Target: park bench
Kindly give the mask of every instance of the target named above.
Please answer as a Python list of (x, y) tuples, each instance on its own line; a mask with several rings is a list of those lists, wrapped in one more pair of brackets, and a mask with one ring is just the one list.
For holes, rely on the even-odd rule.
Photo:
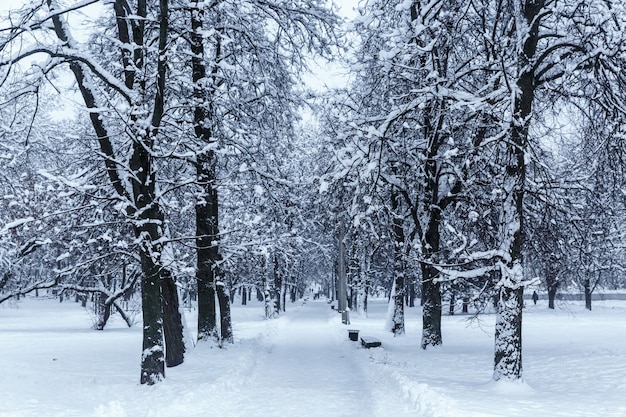
[(361, 339), (361, 343), (363, 347), (367, 348), (371, 348), (380, 347), (381, 345), (382, 344), (380, 340), (374, 337), (368, 336), (362, 336)]

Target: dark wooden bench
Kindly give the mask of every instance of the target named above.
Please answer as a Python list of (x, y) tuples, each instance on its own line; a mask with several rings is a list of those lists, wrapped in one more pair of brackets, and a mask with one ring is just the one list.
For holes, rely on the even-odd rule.
[(361, 339), (361, 343), (363, 347), (367, 348), (371, 348), (380, 347), (382, 344), (380, 340), (374, 337), (368, 336), (362, 336)]

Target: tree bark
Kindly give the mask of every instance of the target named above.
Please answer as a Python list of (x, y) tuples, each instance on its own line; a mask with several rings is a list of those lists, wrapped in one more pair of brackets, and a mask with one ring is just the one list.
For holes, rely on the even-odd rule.
[[(219, 207), (218, 192), (215, 184), (217, 177), (217, 159), (214, 151), (210, 149), (198, 154), (196, 158), (196, 178), (201, 190), (196, 202), (196, 234), (197, 260), (196, 277), (198, 288), (198, 340), (214, 340), (219, 339), (217, 328), (216, 293), (216, 279), (221, 258), (219, 251)], [(212, 124), (214, 115), (211, 94), (215, 86), (218, 67), (214, 67), (208, 79), (205, 63), (205, 53), (203, 33), (203, 7), (198, 0), (193, 0), (191, 4), (191, 32), (192, 72), (194, 107), (194, 134), (205, 146), (218, 143), (213, 134)], [(230, 317), (230, 304), (224, 305), (220, 302), (219, 308), (225, 312), (220, 315)], [(218, 62), (221, 55), (221, 42), (219, 37), (214, 51)]]
[(164, 320), (163, 323), (166, 348), (166, 352), (165, 359), (167, 367), (174, 367), (183, 363), (185, 350), (184, 337), (184, 332), (182, 324), (182, 317), (180, 309), (176, 284), (169, 270), (163, 269), (160, 280)]
[(557, 287), (555, 286), (548, 286), (548, 308), (551, 309), (555, 309), (555, 299), (557, 291)]
[(214, 169), (211, 165), (212, 155), (202, 155), (197, 156), (197, 175), (198, 181), (203, 189), (195, 206), (196, 220), (196, 251), (197, 257), (196, 278), (198, 290), (198, 341), (218, 340), (217, 325), (215, 279), (217, 271), (219, 256), (217, 241), (218, 237), (218, 210), (217, 191), (211, 186), (214, 179)]
[(590, 311), (592, 310), (592, 294), (591, 283), (589, 278), (584, 279), (584, 292), (585, 304), (585, 308)]
[(143, 329), (143, 349), (141, 363), (141, 372), (140, 383), (151, 385), (156, 383), (165, 377), (164, 359), (163, 311), (161, 303), (159, 266), (154, 263), (150, 252), (142, 248), (140, 255), (141, 259), (142, 273), (141, 283), (142, 305)]
[(454, 291), (451, 291), (449, 307), (449, 315), (454, 315), (455, 313), (456, 295)]
[[(510, 126), (510, 142), (506, 145), (508, 157), (503, 186), (504, 197), (499, 235), (503, 238), (501, 247), (508, 255), (508, 259), (501, 259), (501, 279), (497, 286), (499, 292), (496, 311), (494, 370), (493, 379), (515, 381), (522, 379), (522, 333), (523, 287), (523, 263), (524, 221), (523, 205), (525, 190), (526, 166), (525, 156), (528, 144), (528, 131), (536, 85), (534, 68), (532, 62), (535, 56), (539, 39), (539, 29), (541, 21), (540, 13), (544, 6), (544, 0), (528, 1), (522, 3), (522, 17), (529, 31), (523, 34), (524, 43), (517, 56), (519, 75), (517, 82), (512, 111), (513, 119)], [(522, 31), (522, 26), (516, 29)]]
[(415, 287), (415, 283), (414, 278), (411, 278), (410, 282), (408, 286), (408, 302), (407, 304), (409, 308), (415, 307), (416, 292)]
[(439, 251), (440, 241), (440, 225), (443, 208), (438, 199), (438, 177), (437, 170), (433, 160), (433, 164), (427, 163), (427, 176), (425, 197), (426, 210), (428, 221), (427, 229), (425, 235), (421, 237), (422, 253), (425, 261), (421, 263), (422, 279), (422, 290), (423, 322), (421, 346), (423, 350), (430, 346), (438, 346), (442, 344), (441, 318), (442, 314), (442, 304), (440, 283), (438, 280), (440, 272), (434, 266), (437, 260), (435, 258)]
[[(141, 280), (143, 325), (143, 350), (141, 364), (140, 384), (154, 384), (164, 377), (163, 313), (160, 287), (163, 267), (160, 263), (160, 254), (162, 253), (163, 219), (155, 193), (155, 175), (149, 150), (153, 148), (153, 142), (164, 113), (165, 105), (166, 49), (167, 45), (169, 5), (168, 0), (159, 0), (159, 34), (158, 39), (159, 57), (157, 65), (157, 80), (150, 129), (141, 133), (133, 132), (132, 154), (129, 163), (132, 194), (127, 191), (120, 177), (111, 138), (105, 126), (102, 115), (97, 111), (98, 105), (89, 73), (78, 62), (71, 62), (70, 67), (75, 77), (86, 106), (90, 109), (90, 119), (96, 133), (109, 179), (114, 189), (121, 198), (129, 202), (126, 215), (130, 218), (138, 242), (142, 275)], [(145, 63), (143, 53), (144, 30), (148, 6), (146, 0), (139, 0), (137, 4), (136, 21), (132, 23), (127, 11), (122, 7), (120, 1), (113, 3), (118, 25), (118, 36), (120, 43), (126, 46), (134, 45), (133, 64), (124, 65), (125, 86), (131, 90), (135, 81), (135, 72), (127, 70), (132, 67), (142, 69)], [(52, 20), (57, 38), (74, 48), (68, 30), (58, 15), (53, 15)], [(126, 50), (122, 48), (122, 61), (128, 63), (130, 58)], [(50, 10), (54, 11), (57, 6), (54, 0), (47, 0)], [(132, 26), (133, 41), (130, 40), (128, 25)], [(140, 81), (140, 89), (145, 89), (145, 82)], [(144, 105), (148, 103), (128, 103), (132, 105)]]
[(441, 322), (442, 312), (442, 305), (440, 287), (440, 283), (436, 281), (439, 272), (432, 266), (422, 262), (422, 277), (423, 323), (421, 344), (421, 348), (425, 349), (429, 346), (438, 346), (442, 344)]
[(516, 380), (521, 378), (522, 372), (522, 317), (523, 295), (523, 288), (514, 289), (504, 287), (499, 291), (498, 309), (496, 317), (495, 336), (496, 341), (494, 363), (495, 367), (494, 372), (494, 380), (506, 379), (509, 380)]
[(94, 327), (95, 330), (103, 330), (110, 317), (111, 311), (111, 303), (106, 304), (106, 294), (101, 292), (95, 294), (96, 299), (95, 302), (96, 303), (95, 308), (98, 319)]
[(395, 278), (394, 280), (395, 292), (392, 299), (390, 300), (393, 304), (393, 311), (391, 327), (391, 332), (395, 335), (405, 334), (404, 302), (405, 282), (404, 248), (405, 242), (405, 237), (403, 225), (403, 219), (400, 213), (400, 195), (394, 190), (391, 195), (392, 223), (392, 233), (394, 241), (394, 245), (393, 249), (394, 255), (394, 272)]
[(282, 305), (281, 294), (283, 282), (283, 276), (280, 265), (278, 257), (276, 253), (274, 253), (273, 262), (273, 291), (272, 297), (275, 301), (275, 313), (279, 314), (282, 309)]
[(224, 284), (220, 281), (216, 286), (216, 290), (219, 304), (220, 314), (220, 336), (221, 344), (225, 343), (223, 342), (233, 343), (233, 337), (230, 308), (230, 303), (229, 296)]

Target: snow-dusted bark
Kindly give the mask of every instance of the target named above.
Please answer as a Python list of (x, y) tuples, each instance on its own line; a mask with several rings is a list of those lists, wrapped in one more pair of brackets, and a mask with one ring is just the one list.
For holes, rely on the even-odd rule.
[(356, 304), (355, 309), (357, 314), (364, 317), (367, 317), (367, 309), (369, 286), (369, 281), (370, 265), (369, 254), (366, 247), (363, 247), (360, 252), (358, 274), (356, 285)]
[(393, 252), (393, 269), (394, 273), (392, 294), (390, 302), (393, 305), (390, 326), (390, 331), (395, 335), (405, 334), (404, 302), (405, 294), (405, 260), (404, 256), (405, 246), (405, 237), (403, 219), (400, 213), (400, 197), (397, 192), (393, 192), (391, 198), (391, 206), (393, 219), (392, 232), (394, 241)]
[[(221, 41), (218, 34), (214, 60), (216, 66), (207, 72), (206, 63), (212, 61), (205, 56), (203, 23), (205, 19), (203, 5), (195, 0), (191, 4), (191, 31), (192, 73), (194, 108), (194, 132), (203, 149), (197, 154), (195, 163), (197, 184), (200, 188), (195, 206), (196, 226), (196, 253), (197, 257), (196, 278), (198, 289), (198, 340), (219, 340), (216, 306), (216, 278), (221, 257), (219, 253), (219, 203), (216, 183), (217, 157), (215, 153), (216, 139), (213, 134), (214, 116), (211, 92), (215, 90), (217, 64), (221, 59)], [(229, 310), (230, 306), (220, 305), (220, 309)], [(219, 304), (224, 297), (218, 297)], [(223, 317), (230, 318), (229, 312)]]
[(534, 2), (525, 2), (521, 9), (517, 9), (513, 17), (521, 38), (524, 39), (517, 52), (517, 74), (516, 87), (512, 99), (512, 118), (509, 130), (509, 142), (506, 146), (507, 155), (505, 162), (502, 190), (503, 197), (499, 230), (500, 248), (505, 255), (500, 261), (500, 279), (496, 286), (497, 291), (494, 366), (493, 380), (522, 380), (522, 317), (524, 282), (522, 263), (523, 259), (524, 217), (523, 213), (526, 176), (526, 154), (528, 150), (528, 132), (536, 86), (533, 62), (536, 54), (541, 20), (540, 14), (545, 3), (541, 0)]
[[(143, 275), (141, 280), (144, 329), (141, 380), (141, 384), (152, 384), (163, 378), (166, 359), (164, 353), (164, 326), (168, 344), (168, 365), (173, 366), (181, 363), (185, 349), (177, 293), (171, 273), (162, 264), (161, 257), (164, 247), (164, 216), (159, 205), (156, 189), (156, 174), (151, 151), (165, 111), (166, 55), (169, 20), (168, 0), (158, 0), (158, 61), (156, 65), (155, 95), (150, 99), (146, 98), (145, 79), (137, 78), (137, 70), (142, 70), (146, 64), (144, 51), (145, 21), (149, 9), (147, 0), (140, 0), (137, 4), (137, 21), (133, 20), (125, 2), (118, 0), (112, 4), (116, 15), (119, 42), (123, 45), (134, 45), (132, 57), (125, 48), (121, 48), (122, 61), (126, 63), (123, 82), (118, 82), (114, 76), (104, 76), (104, 70), (97, 70), (98, 76), (117, 91), (123, 91), (127, 104), (134, 108), (128, 130), (132, 140), (132, 149), (128, 164), (131, 174), (126, 182), (120, 172), (109, 130), (105, 126), (97, 98), (99, 93), (91, 79), (91, 74), (97, 66), (94, 61), (85, 58), (85, 62), (70, 59), (70, 67), (75, 76), (86, 105), (90, 110), (90, 119), (97, 135), (111, 183), (125, 207), (139, 246), (139, 256)], [(55, 10), (60, 9), (54, 0), (47, 0), (57, 37), (76, 53), (80, 53), (70, 34), (67, 24)], [(142, 90), (136, 94), (131, 93), (134, 89)], [(152, 106), (149, 117), (146, 109)], [(143, 113), (145, 120), (140, 120)]]

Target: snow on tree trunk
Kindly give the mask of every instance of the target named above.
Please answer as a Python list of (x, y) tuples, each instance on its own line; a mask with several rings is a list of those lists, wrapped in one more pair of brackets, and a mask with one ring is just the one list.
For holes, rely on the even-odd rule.
[(281, 291), (283, 283), (283, 278), (282, 269), (277, 255), (275, 252), (273, 259), (273, 288), (272, 297), (274, 301), (275, 309), (274, 314), (279, 314), (282, 308), (281, 299)]
[[(161, 262), (164, 216), (160, 209), (155, 187), (156, 177), (151, 153), (165, 110), (165, 88), (167, 68), (166, 58), (169, 8), (168, 0), (158, 0), (158, 56), (156, 72), (156, 93), (152, 96), (141, 90), (133, 98), (128, 94), (136, 85), (138, 90), (145, 89), (145, 80), (141, 79), (136, 83), (136, 77), (142, 77), (145, 61), (143, 50), (148, 4), (143, 0), (137, 4), (137, 13), (129, 19), (130, 10), (119, 7), (119, 3), (113, 4), (117, 19), (119, 41), (121, 45), (136, 45), (132, 63), (129, 53), (121, 52), (124, 65), (124, 91), (110, 75), (110, 86), (115, 85), (118, 92), (122, 92), (131, 105), (135, 107), (135, 112), (131, 114), (128, 131), (132, 140), (132, 154), (128, 162), (131, 191), (126, 189), (118, 171), (118, 164), (111, 139), (101, 116), (94, 86), (88, 67), (74, 62), (70, 64), (86, 106), (91, 109), (89, 116), (97, 137), (111, 184), (119, 196), (128, 203), (126, 213), (133, 227), (138, 245), (142, 273), (141, 280), (143, 326), (143, 351), (141, 361), (141, 384), (154, 384), (164, 377), (163, 311), (161, 293), (161, 280), (164, 276), (164, 267)], [(52, 14), (52, 21), (57, 37), (71, 48), (76, 47), (65, 22), (56, 14)], [(131, 42), (128, 26), (135, 17), (143, 23), (134, 26)], [(52, 12), (59, 7), (54, 0), (47, 0), (48, 6)], [(150, 104), (146, 97), (153, 99), (152, 108), (148, 108)], [(139, 120), (141, 114), (148, 115), (145, 120)]]
[(356, 310), (358, 315), (365, 317), (367, 317), (367, 285), (363, 279), (363, 284), (360, 284), (357, 289), (357, 297)]
[(513, 288), (502, 286), (499, 290), (497, 305), (497, 310), (495, 330), (495, 345), (494, 368), (493, 379), (497, 381), (502, 379), (507, 380), (518, 380), (522, 378), (522, 318), (523, 296), (523, 287)]
[(151, 385), (156, 383), (163, 379), (165, 374), (164, 366), (165, 362), (164, 357), (163, 312), (161, 305), (161, 299), (159, 266), (154, 263), (150, 254), (146, 250), (141, 250), (141, 259), (142, 273), (141, 283), (142, 305), (143, 327), (143, 351), (141, 361), (141, 372), (140, 383)]
[(98, 330), (103, 330), (110, 317), (111, 309), (111, 304), (106, 304), (106, 294), (101, 292), (94, 293), (94, 309), (96, 313), (97, 319), (93, 329)]
[(269, 258), (269, 254), (266, 253), (263, 257), (263, 281), (262, 283), (263, 287), (262, 296), (262, 300), (264, 303), (264, 310), (265, 318), (269, 319), (274, 317), (275, 309), (274, 303), (272, 297), (273, 292), (271, 288), (271, 281), (269, 278), (269, 269), (270, 265)]
[(503, 257), (500, 261), (500, 280), (496, 286), (499, 292), (496, 302), (496, 316), (494, 370), (493, 380), (522, 381), (522, 340), (523, 270), (522, 266), (524, 234), (524, 200), (526, 176), (526, 155), (528, 144), (528, 134), (536, 86), (534, 61), (537, 50), (541, 20), (541, 14), (545, 5), (543, 0), (516, 3), (514, 18), (519, 39), (523, 39), (516, 52), (518, 77), (516, 81), (516, 89), (511, 101), (511, 120), (509, 130), (509, 143), (504, 144), (506, 152), (502, 190), (502, 209), (499, 234), (501, 241), (500, 247)]
[(523, 279), (522, 256), (523, 232), (523, 189), (525, 168), (523, 153), (520, 147), (516, 147), (511, 151), (513, 164), (506, 168), (507, 175), (503, 189), (505, 197), (503, 202), (499, 234), (501, 241), (503, 257), (500, 261), (499, 280), (496, 285), (498, 293), (495, 301), (496, 305), (496, 318), (494, 364), (494, 372), (493, 377), (494, 381), (503, 380), (517, 381), (522, 379), (522, 335)]
[(438, 271), (431, 265), (422, 263), (422, 300), (423, 312), (422, 317), (423, 325), (422, 329), (421, 348), (425, 349), (429, 346), (438, 346), (442, 344), (441, 322), (442, 310), (442, 305), (440, 287), (440, 283), (435, 280), (438, 275)]
[(401, 272), (400, 274), (396, 276), (396, 279), (394, 283), (394, 293), (391, 301), (393, 305), (393, 309), (392, 322), (391, 332), (395, 335), (401, 335), (405, 333), (404, 307), (404, 278)]
[(356, 288), (356, 298), (355, 307), (356, 313), (360, 316), (367, 317), (367, 306), (368, 284), (369, 259), (367, 246), (365, 246), (357, 251), (359, 259), (358, 267), (356, 273), (356, 279), (352, 286)]
[[(220, 340), (217, 327), (216, 294), (221, 301), (223, 289), (214, 287), (221, 257), (219, 250), (219, 207), (218, 192), (216, 187), (217, 157), (213, 149), (205, 149), (211, 145), (215, 145), (218, 141), (213, 137), (214, 109), (206, 78), (207, 73), (203, 31), (204, 7), (196, 0), (191, 3), (191, 45), (192, 59), (191, 66), (193, 86), (194, 110), (194, 133), (199, 142), (199, 147), (203, 148), (196, 157), (196, 179), (200, 189), (195, 206), (196, 224), (196, 252), (197, 256), (196, 279), (198, 287), (198, 340)], [(219, 302), (220, 316), (230, 318), (230, 306)], [(221, 59), (221, 44), (219, 40), (213, 52), (217, 61)], [(214, 71), (210, 76), (215, 77)]]
[(398, 192), (394, 191), (391, 196), (392, 208), (392, 230), (394, 241), (394, 245), (393, 249), (394, 255), (394, 264), (393, 268), (395, 277), (393, 284), (390, 302), (393, 307), (389, 330), (395, 335), (400, 335), (405, 333), (404, 307), (405, 281), (405, 275), (404, 252), (405, 237), (403, 225), (403, 219), (399, 213), (400, 205), (400, 196)]

